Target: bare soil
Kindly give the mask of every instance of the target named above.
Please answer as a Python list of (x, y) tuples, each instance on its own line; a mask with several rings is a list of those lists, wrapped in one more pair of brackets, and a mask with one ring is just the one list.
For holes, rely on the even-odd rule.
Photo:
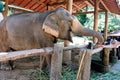
[(31, 58), (27, 58), (21, 59), (14, 61), (15, 66), (16, 66), (14, 70), (8, 71), (6, 71), (0, 70), (0, 80), (31, 80), (31, 76), (32, 72), (33, 72), (38, 68), (39, 64), (39, 58), (37, 57), (38, 58), (34, 57), (33, 57)]

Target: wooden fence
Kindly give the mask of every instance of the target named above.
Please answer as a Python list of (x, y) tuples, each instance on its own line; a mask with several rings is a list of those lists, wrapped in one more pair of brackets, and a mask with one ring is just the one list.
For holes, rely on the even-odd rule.
[(80, 60), (79, 63), (80, 61), (79, 65), (79, 69), (78, 71), (77, 78), (75, 79), (80, 80), (89, 80), (90, 76), (90, 68), (91, 62), (88, 63), (90, 64), (87, 64), (83, 62), (87, 59), (84, 57), (88, 56), (86, 57), (89, 58), (90, 61), (91, 61), (91, 56), (95, 53), (99, 52), (103, 49), (101, 48), (97, 48), (92, 50), (88, 49), (86, 49), (80, 46), (78, 47), (74, 46), (64, 47), (64, 45), (62, 44), (55, 44), (54, 47), (50, 47), (38, 49), (25, 50), (12, 52), (1, 52), (0, 55), (0, 61), (16, 60), (17, 59), (28, 57), (32, 56), (45, 55), (51, 54), (52, 55), (51, 64), (50, 80), (61, 80), (61, 76), (62, 64), (63, 51), (75, 49), (80, 49), (80, 50), (82, 54), (79, 60)]

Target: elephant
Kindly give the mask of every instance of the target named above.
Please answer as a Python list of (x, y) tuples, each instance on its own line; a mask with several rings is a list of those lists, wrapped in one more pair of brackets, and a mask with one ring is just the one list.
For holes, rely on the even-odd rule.
[[(56, 43), (58, 39), (67, 40), (72, 42), (72, 39), (71, 32), (75, 34), (81, 35), (84, 36), (92, 36), (97, 38), (98, 40), (97, 44), (102, 44), (104, 40), (101, 33), (97, 32), (98, 31), (91, 30), (87, 28), (84, 28), (75, 16), (71, 14), (65, 9), (60, 7), (54, 10), (50, 10), (42, 12), (33, 12), (19, 13), (13, 14), (2, 20), (0, 24), (0, 52), (6, 52), (11, 50), (24, 50), (36, 48), (51, 47)], [(2, 67), (3, 64), (0, 67), (0, 69), (9, 69), (6, 66)], [(2, 63), (8, 63), (6, 62), (0, 62)]]

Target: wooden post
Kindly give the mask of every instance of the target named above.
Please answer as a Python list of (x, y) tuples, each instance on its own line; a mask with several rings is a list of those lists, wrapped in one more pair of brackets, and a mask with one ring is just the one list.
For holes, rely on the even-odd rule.
[[(94, 8), (94, 30), (97, 31), (98, 29), (98, 10), (100, 1), (98, 0), (94, 0), (95, 5)], [(97, 41), (97, 39), (95, 38), (93, 38), (93, 42), (96, 43)]]
[[(102, 49), (104, 50), (103, 57), (103, 66), (104, 64), (103, 70), (104, 72), (108, 72), (109, 70), (109, 60), (110, 62), (109, 58), (110, 52), (109, 48), (104, 48), (106, 49)], [(105, 15), (105, 21), (104, 34), (104, 40), (107, 40), (107, 36), (108, 24), (108, 12), (106, 10)]]
[(113, 48), (114, 52), (114, 57), (117, 57), (117, 50), (116, 49), (118, 48)]
[(67, 0), (67, 4), (66, 7), (67, 5), (67, 9), (72, 15), (72, 10), (73, 0)]
[(5, 11), (3, 13), (4, 18), (7, 17), (8, 13), (8, 6), (9, 0), (5, 0)]
[(62, 64), (63, 48), (65, 46), (60, 44), (55, 44), (54, 47), (54, 53), (52, 55), (51, 66), (50, 79), (51, 80), (61, 80), (61, 76)]
[(90, 79), (90, 75), (91, 61), (91, 54), (92, 54), (90, 50), (82, 50), (80, 54), (80, 58), (79, 62), (80, 62), (79, 66), (79, 70), (78, 71), (76, 80), (89, 80)]
[(103, 65), (108, 66), (109, 66), (109, 55), (110, 53), (109, 48), (105, 48), (104, 51), (103, 58), (102, 62), (103, 60)]
[(107, 40), (107, 34), (108, 30), (107, 32), (108, 28), (108, 12), (106, 10), (105, 15), (105, 21), (104, 34), (104, 40)]
[[(63, 63), (66, 64), (71, 64), (71, 50), (67, 51), (64, 51), (63, 58)], [(73, 0), (67, 0), (67, 9), (72, 15), (72, 10)], [(65, 39), (64, 44), (65, 47), (69, 45), (69, 41), (66, 41)], [(71, 35), (72, 37), (72, 32)]]

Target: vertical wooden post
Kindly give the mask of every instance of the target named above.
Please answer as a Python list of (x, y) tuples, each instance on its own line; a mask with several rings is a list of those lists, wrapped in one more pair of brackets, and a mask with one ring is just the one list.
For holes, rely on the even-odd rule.
[[(71, 51), (70, 50), (68, 51), (64, 51), (63, 58), (63, 63), (67, 64), (71, 64)], [(72, 10), (73, 0), (67, 0), (67, 9), (72, 15)], [(66, 41), (64, 41), (64, 46), (68, 46), (69, 45), (69, 41), (64, 40)], [(72, 32), (71, 35), (72, 37)]]
[(114, 52), (114, 57), (117, 57), (117, 52), (116, 48), (113, 48)]
[(107, 40), (107, 36), (108, 24), (108, 12), (106, 10), (105, 15), (105, 21), (104, 34), (104, 40)]
[(5, 0), (5, 11), (3, 13), (4, 18), (7, 17), (8, 13), (8, 6), (9, 0)]
[[(95, 5), (94, 8), (94, 30), (97, 31), (98, 29), (98, 10), (100, 1), (98, 0), (94, 0)], [(93, 42), (96, 43), (97, 41), (97, 39), (95, 38), (93, 38)]]
[(47, 7), (47, 10), (50, 10), (50, 7), (48, 3), (46, 7)]
[(54, 47), (54, 53), (52, 55), (51, 66), (50, 79), (51, 80), (61, 80), (61, 76), (62, 64), (63, 48), (65, 46), (62, 44), (63, 45), (59, 44), (55, 44)]
[[(103, 70), (104, 72), (108, 72), (109, 70), (109, 60), (110, 62), (109, 58), (110, 52), (109, 48), (104, 48), (106, 49), (102, 49), (104, 50), (103, 57), (103, 66), (104, 64)], [(105, 21), (104, 34), (104, 40), (107, 40), (107, 36), (108, 24), (108, 11), (106, 11), (105, 14)]]
[(73, 0), (67, 0), (67, 5), (66, 6), (68, 11), (72, 14), (72, 10)]
[(82, 50), (80, 53), (80, 57), (79, 62), (80, 62), (79, 66), (79, 70), (78, 71), (76, 80), (89, 80), (90, 79), (90, 75), (91, 63), (91, 54), (92, 54), (90, 50)]
[(109, 48), (105, 48), (104, 51), (103, 58), (102, 62), (103, 60), (103, 65), (108, 66), (109, 66), (109, 55), (110, 53)]

